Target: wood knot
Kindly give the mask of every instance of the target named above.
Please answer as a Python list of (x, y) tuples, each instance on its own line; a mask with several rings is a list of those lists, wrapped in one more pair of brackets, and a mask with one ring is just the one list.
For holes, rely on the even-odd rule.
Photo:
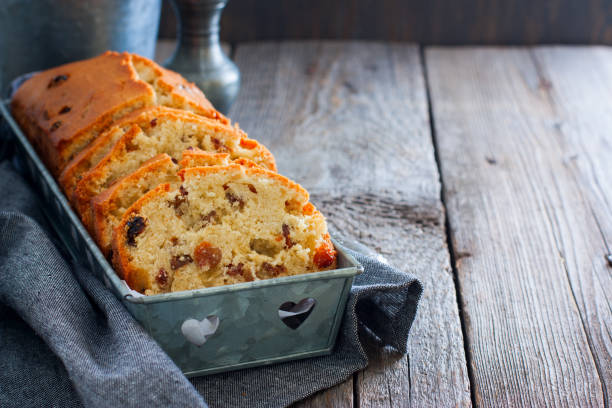
[(456, 261), (458, 261), (464, 258), (470, 257), (473, 255), (469, 252), (463, 251), (465, 252), (459, 251), (461, 252), (456, 252), (455, 257)]

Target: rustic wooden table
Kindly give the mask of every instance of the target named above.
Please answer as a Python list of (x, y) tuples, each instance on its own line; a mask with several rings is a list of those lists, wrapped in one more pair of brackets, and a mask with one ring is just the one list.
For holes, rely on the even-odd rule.
[(243, 75), (242, 90), (230, 114), (251, 136), (264, 142), (276, 156), (280, 171), (304, 185), (335, 228), (377, 250), (395, 265), (418, 276), (426, 288), (410, 337), (407, 357), (384, 352), (372, 356), (369, 368), (343, 383), (301, 402), (297, 407), (343, 406), (375, 407), (532, 406), (609, 407), (612, 396), (612, 131), (612, 49), (600, 47), (422, 48), (407, 44), (352, 42), (286, 42), (238, 44), (231, 52)]

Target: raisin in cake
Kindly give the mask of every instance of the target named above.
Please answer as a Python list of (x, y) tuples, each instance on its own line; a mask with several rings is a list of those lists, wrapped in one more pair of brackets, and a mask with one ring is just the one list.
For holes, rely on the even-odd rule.
[(111, 124), (132, 111), (148, 106), (161, 105), (183, 109), (229, 124), (228, 119), (216, 111), (200, 90), (177, 74), (164, 69), (148, 59), (127, 53), (109, 52), (97, 57), (60, 66), (35, 75), (20, 86), (12, 98), (11, 107), (13, 115), (51, 172), (57, 177), (66, 164)]
[(222, 285), (332, 269), (336, 264), (336, 253), (328, 235), (324, 218), (308, 200), (308, 194), (302, 187), (282, 176), (260, 167), (248, 167), (232, 164), (222, 166), (196, 167), (180, 170), (182, 183), (174, 188), (168, 183), (159, 186), (145, 194), (125, 212), (113, 235), (113, 263), (118, 273), (134, 289), (148, 295)]
[[(178, 169), (199, 166), (224, 165), (231, 163), (230, 155), (226, 153), (212, 153), (192, 148), (183, 152), (181, 161), (177, 165), (168, 154), (164, 153), (156, 156), (146, 162), (136, 170), (118, 180), (110, 187), (92, 199), (93, 223), (93, 234), (99, 247), (106, 256), (110, 255), (112, 232), (114, 228), (120, 221), (122, 216), (128, 208), (144, 194), (161, 184), (169, 182), (172, 186), (179, 184)], [(257, 166), (254, 162), (244, 159), (239, 159), (235, 162), (248, 166)]]
[(92, 230), (91, 200), (105, 189), (111, 186), (113, 182), (137, 169), (141, 164), (160, 153), (165, 153), (177, 160), (181, 159), (182, 151), (190, 147), (196, 147), (206, 151), (224, 153), (228, 153), (232, 159), (242, 157), (249, 159), (271, 170), (276, 170), (273, 156), (264, 146), (253, 140), (247, 138), (245, 133), (234, 127), (186, 112), (179, 112), (164, 108), (155, 118), (141, 126), (135, 124), (116, 130), (124, 133), (117, 140), (108, 153), (91, 169), (81, 177), (76, 186), (71, 200), (86, 227)]

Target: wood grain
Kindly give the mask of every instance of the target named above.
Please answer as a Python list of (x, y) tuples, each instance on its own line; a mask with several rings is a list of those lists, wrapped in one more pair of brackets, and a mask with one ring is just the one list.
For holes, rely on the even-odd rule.
[(339, 407), (354, 408), (353, 397), (353, 381), (352, 378), (327, 390), (319, 392), (303, 401), (294, 404), (294, 408), (334, 408)]
[(359, 406), (470, 406), (469, 385), (455, 290), (446, 245), (438, 176), (430, 134), (424, 80), (418, 48), (410, 45), (367, 43), (308, 42), (284, 43), (237, 45), (236, 61), (242, 72), (243, 84), (236, 104), (230, 114), (251, 136), (266, 144), (276, 156), (280, 172), (294, 179), (311, 191), (313, 201), (326, 215), (332, 227), (376, 249), (402, 270), (413, 272), (423, 281), (425, 290), (409, 341), (409, 356), (399, 356), (385, 351), (373, 355), (370, 367), (356, 377), (354, 401), (351, 387), (336, 388), (318, 395), (316, 401), (332, 401), (329, 406), (341, 406), (348, 400)]
[[(299, 1), (275, 0), (242, 0), (229, 2), (222, 17), (221, 32), (223, 40), (232, 43), (250, 41), (300, 39), (351, 39), (397, 41), (408, 41), (425, 44), (525, 44), (548, 43), (597, 43), (612, 44), (612, 8), (608, 0), (490, 0), (486, 1), (478, 0), (376, 0), (351, 0), (335, 1), (321, 0)], [(160, 35), (164, 37), (174, 37), (176, 32), (176, 19), (167, 0), (162, 11)]]
[(464, 312), (473, 372), (475, 397), (478, 406), (608, 406), (612, 384), (612, 274), (605, 258), (612, 235), (612, 105), (612, 50), (605, 48), (491, 48), (427, 49), (426, 59), (438, 151)]

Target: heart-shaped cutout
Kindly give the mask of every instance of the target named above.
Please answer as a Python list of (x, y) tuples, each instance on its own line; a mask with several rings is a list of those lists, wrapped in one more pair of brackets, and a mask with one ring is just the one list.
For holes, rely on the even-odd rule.
[(290, 328), (295, 330), (309, 317), (316, 304), (316, 300), (312, 298), (305, 298), (296, 303), (289, 301), (285, 302), (279, 306), (278, 315), (282, 322)]
[(199, 347), (203, 345), (218, 329), (220, 320), (217, 316), (211, 315), (202, 320), (192, 319), (188, 319), (184, 321), (181, 327), (181, 331), (185, 338), (191, 343)]

